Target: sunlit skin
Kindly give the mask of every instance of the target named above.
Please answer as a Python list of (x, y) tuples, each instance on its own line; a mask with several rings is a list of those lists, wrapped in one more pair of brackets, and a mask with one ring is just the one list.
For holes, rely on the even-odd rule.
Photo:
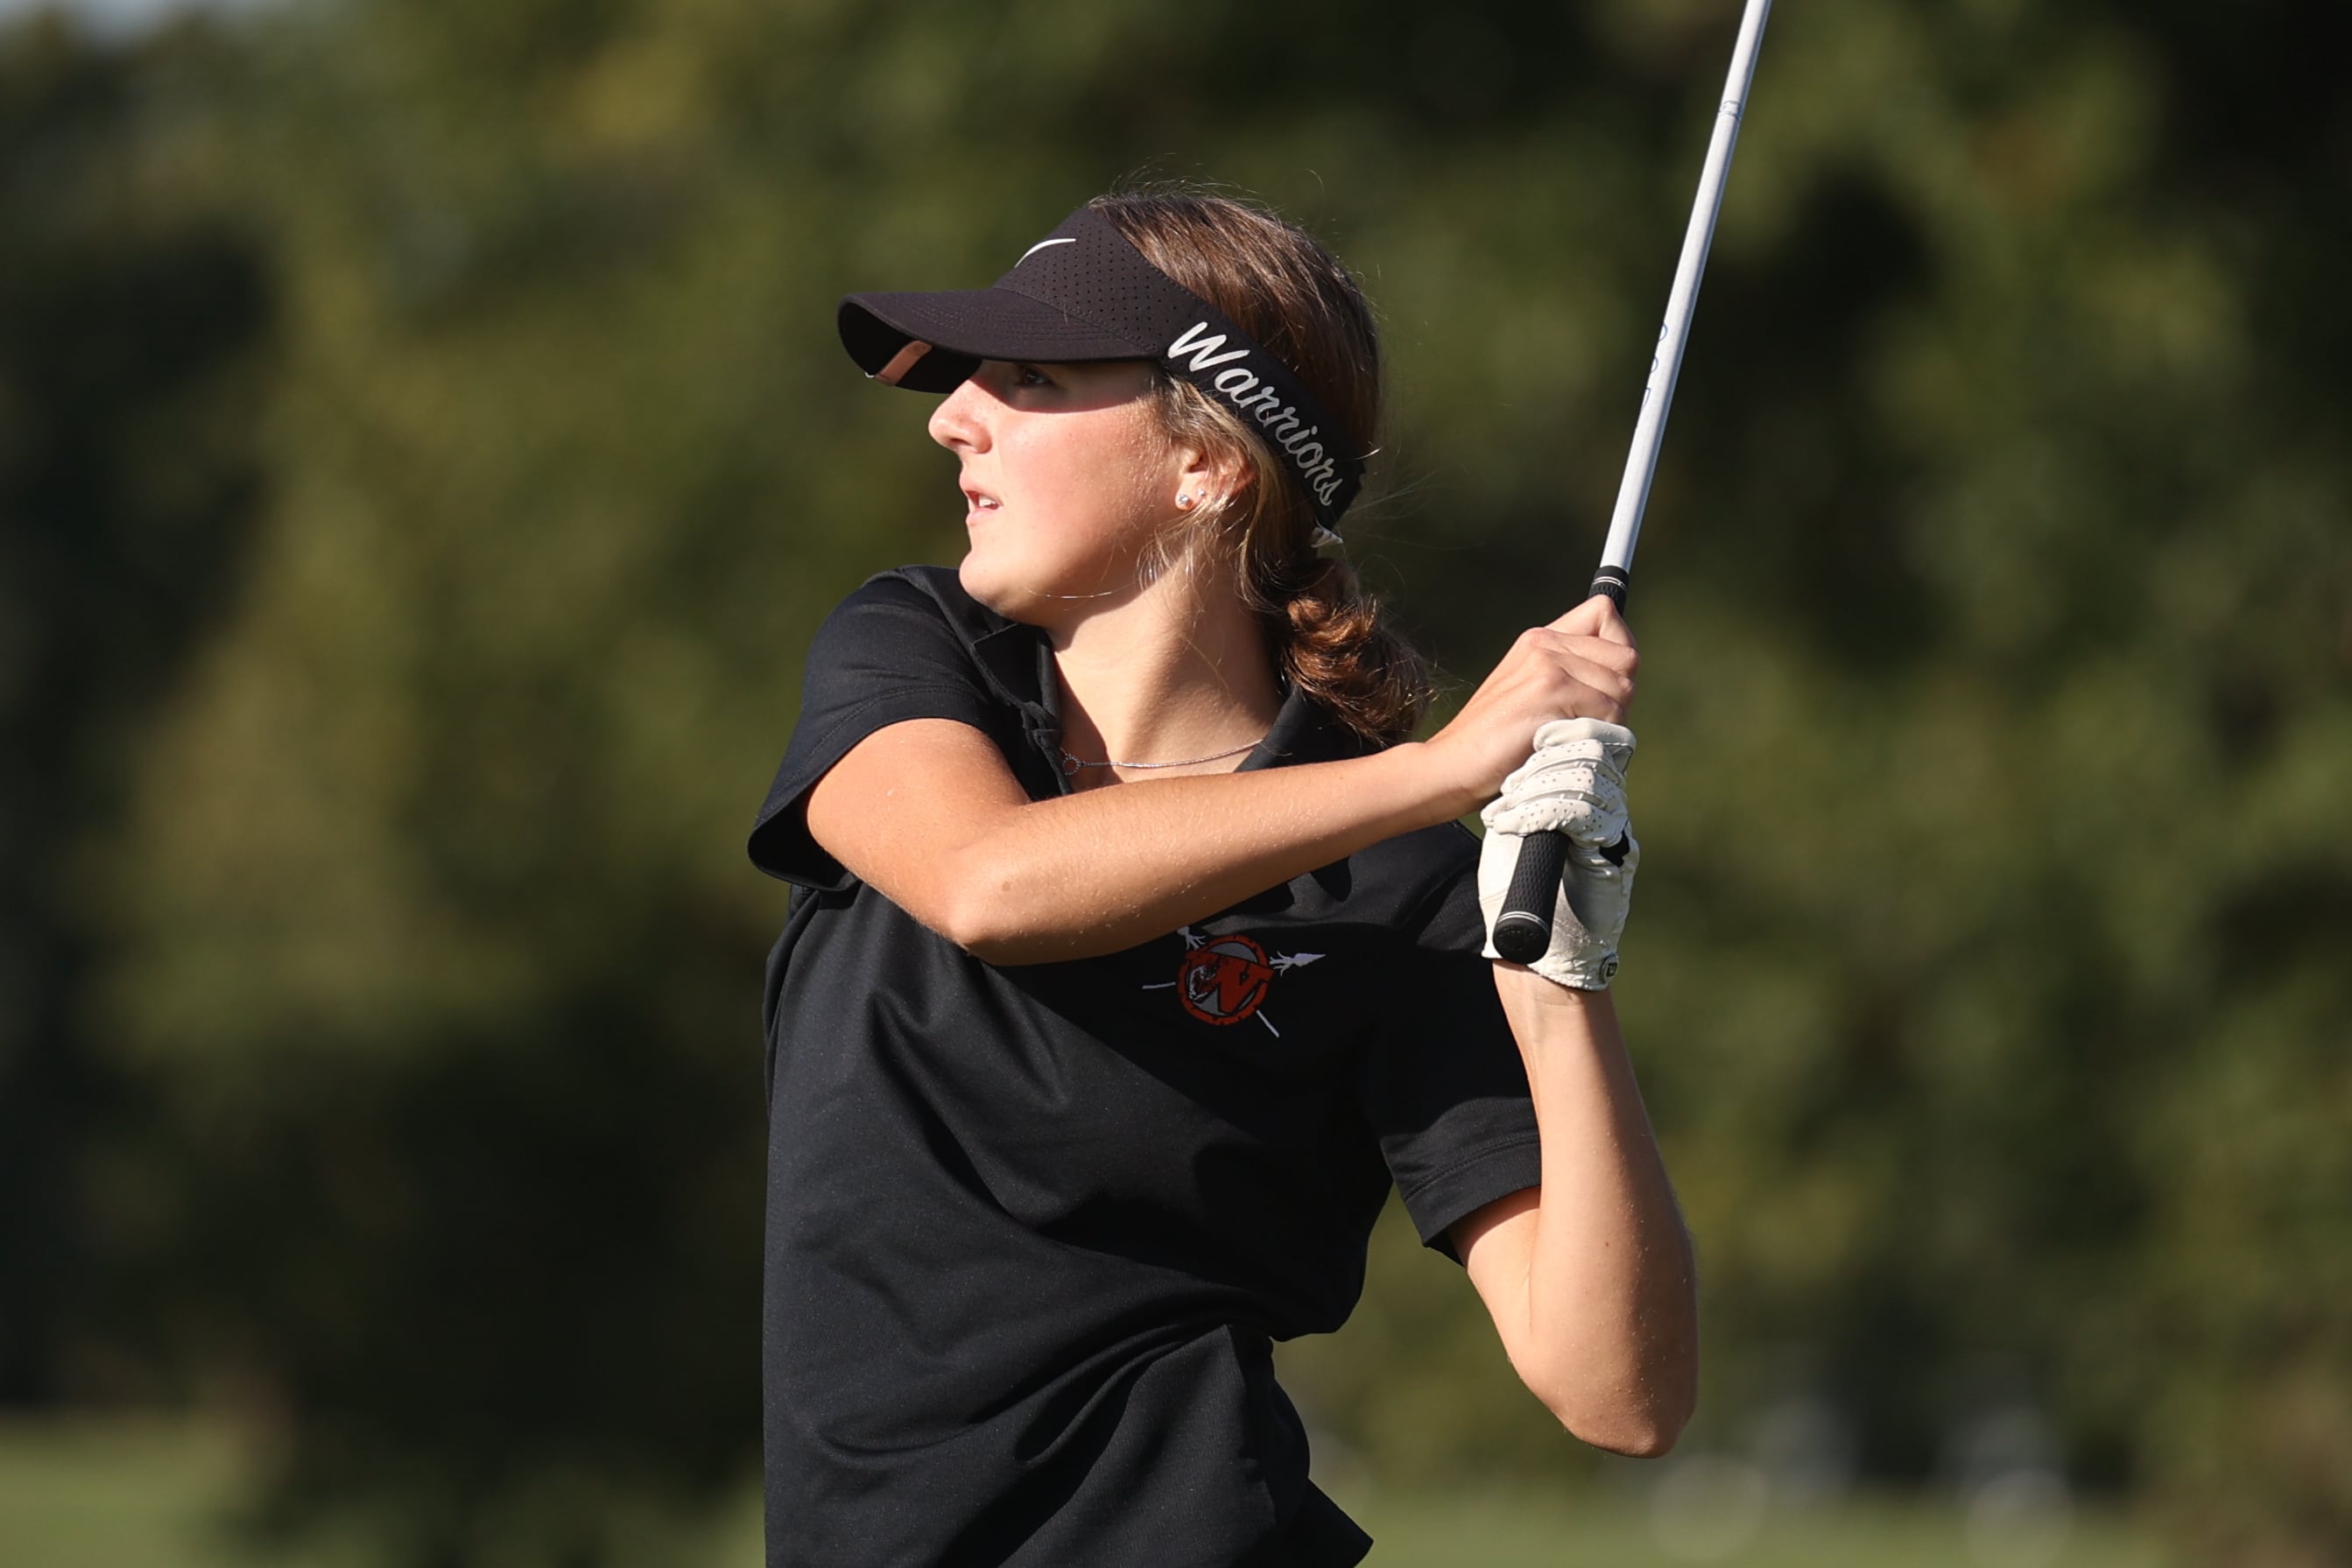
[(929, 422), (932, 438), (959, 456), (971, 548), (959, 570), (962, 586), (975, 600), (1011, 618), (1039, 625), (1071, 620), (1070, 602), (1131, 596), (1142, 551), (1175, 512), (1189, 455), (1172, 448), (1158, 430), (1145, 398), (1150, 387), (1150, 369), (1140, 361), (1051, 366), (986, 361), (942, 402)]
[[(812, 789), (805, 810), (811, 834), (855, 874), (939, 934), (992, 964), (1030, 964), (1113, 954), (1402, 833), (1452, 821), (1493, 798), (1542, 723), (1559, 716), (1624, 717), (1639, 658), (1611, 601), (1597, 597), (1520, 637), (1444, 730), (1362, 758), (1236, 773), (1237, 757), (1168, 772), (1089, 768), (1070, 795), (1032, 800), (988, 737), (948, 719), (907, 720), (868, 735)], [(1250, 481), (1245, 463), (1171, 444), (1152, 423), (1146, 365), (1026, 366), (990, 361), (941, 402), (929, 433), (960, 457), (970, 541), (961, 580), (979, 602), (1046, 632), (1063, 690), (1066, 747), (1082, 756), (1142, 760), (1200, 756), (1262, 736), (1280, 703), (1265, 637), (1214, 551), (1190, 551), (1180, 572), (1141, 571), (1151, 540), (1188, 520), (1178, 496), (1217, 497)], [(1488, 1204), (1453, 1227), (1453, 1239), (1519, 1375), (1570, 1431), (1594, 1445), (1633, 1455), (1669, 1448), (1695, 1404), (1697, 1358), (1694, 1260), (1607, 994), (1567, 990), (1515, 966), (1496, 964), (1496, 981), (1526, 1063), (1542, 1138), (1542, 1185)]]
[[(1036, 365), (987, 361), (933, 413), (929, 433), (960, 458), (969, 544), (959, 579), (977, 601), (1047, 632), (1055, 649), (1067, 748), (1082, 758), (1155, 762), (1211, 756), (1253, 741), (1270, 727), (1281, 699), (1264, 632), (1241, 601), (1229, 564), (1182, 541), (1213, 497), (1234, 493), (1249, 481), (1240, 462), (1171, 444), (1160, 428), (1149, 398), (1152, 373), (1142, 361)], [(1082, 790), (1118, 782), (1123, 769), (1089, 768), (1073, 779)], [(1156, 574), (1147, 568), (1156, 543), (1179, 570)], [(1239, 765), (1233, 756), (1202, 766), (1221, 772)]]

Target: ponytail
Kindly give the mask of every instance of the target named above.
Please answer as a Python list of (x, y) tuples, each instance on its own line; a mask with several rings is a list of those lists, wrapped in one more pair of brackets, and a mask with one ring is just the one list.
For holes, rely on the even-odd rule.
[(1359, 735), (1380, 745), (1392, 744), (1411, 737), (1426, 706), (1431, 691), (1426, 663), (1410, 643), (1383, 622), (1378, 601), (1361, 590), (1352, 570), (1339, 559), (1309, 556), (1278, 607), (1279, 624), (1272, 626), (1283, 670), (1295, 687), (1320, 704)]
[[(1245, 455), (1253, 482), (1192, 523), (1194, 546), (1213, 541), (1238, 560), (1240, 592), (1266, 625), (1270, 644), (1291, 684), (1366, 740), (1383, 746), (1410, 737), (1430, 696), (1427, 666), (1415, 649), (1381, 621), (1380, 607), (1343, 562), (1315, 552), (1316, 518), (1295, 478), (1276, 459), (1262, 433), (1189, 383), (1155, 370), (1160, 424), (1171, 439), (1208, 449), (1220, 446)], [(1381, 413), (1380, 355), (1370, 308), (1352, 277), (1317, 241), (1273, 214), (1228, 197), (1181, 193), (1108, 195), (1091, 203), (1157, 269), (1216, 307), (1301, 378), (1369, 455)]]

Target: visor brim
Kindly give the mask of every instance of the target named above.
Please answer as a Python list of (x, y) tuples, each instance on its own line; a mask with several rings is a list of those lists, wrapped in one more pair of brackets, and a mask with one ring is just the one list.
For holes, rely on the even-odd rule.
[(904, 368), (893, 384), (910, 390), (942, 392), (953, 390), (984, 360), (1051, 363), (1072, 363), (1156, 358), (1155, 345), (1134, 342), (1044, 302), (1003, 287), (980, 290), (856, 294), (845, 297), (838, 307), (837, 326), (845, 350), (868, 376), (879, 375), (912, 341), (929, 344), (930, 350)]

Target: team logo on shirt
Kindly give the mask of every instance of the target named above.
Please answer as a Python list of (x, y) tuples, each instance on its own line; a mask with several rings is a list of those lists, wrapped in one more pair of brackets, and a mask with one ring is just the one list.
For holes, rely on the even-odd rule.
[(1313, 953), (1270, 956), (1257, 941), (1242, 935), (1203, 937), (1187, 926), (1178, 932), (1185, 945), (1176, 981), (1144, 986), (1144, 989), (1174, 988), (1185, 1011), (1198, 1020), (1216, 1026), (1233, 1026), (1254, 1017), (1279, 1039), (1280, 1031), (1260, 1009), (1274, 979), (1279, 974), (1317, 961), (1326, 955)]

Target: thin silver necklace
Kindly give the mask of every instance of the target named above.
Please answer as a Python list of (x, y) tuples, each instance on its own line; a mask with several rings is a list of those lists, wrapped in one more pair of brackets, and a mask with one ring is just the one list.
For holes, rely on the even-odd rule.
[(1082, 769), (1114, 768), (1148, 770), (1187, 767), (1232, 757), (1253, 749), (1264, 739), (1264, 736), (1229, 749), (1200, 758), (1175, 761), (1139, 762), (1112, 759), (1092, 760), (1082, 759), (1066, 750), (1061, 751), (1062, 769), (1066, 775), (1074, 775)]

